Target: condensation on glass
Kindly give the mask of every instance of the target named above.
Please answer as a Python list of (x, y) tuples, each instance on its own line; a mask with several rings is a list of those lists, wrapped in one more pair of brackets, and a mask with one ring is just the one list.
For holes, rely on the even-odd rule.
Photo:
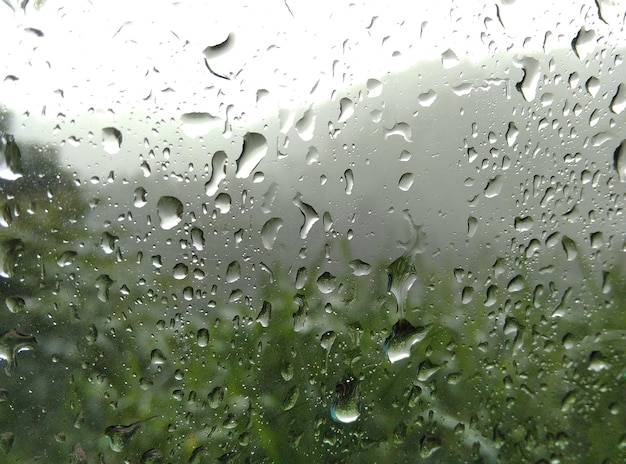
[(0, 69), (0, 462), (144, 463), (261, 462), (622, 462), (626, 457), (624, 394), (626, 383), (625, 239), (626, 141), (625, 3), (618, 0), (516, 1), (414, 3), (407, 1), (308, 2), (293, 0), (254, 2), (136, 1), (78, 2), (4, 0), (0, 5), (2, 58)]

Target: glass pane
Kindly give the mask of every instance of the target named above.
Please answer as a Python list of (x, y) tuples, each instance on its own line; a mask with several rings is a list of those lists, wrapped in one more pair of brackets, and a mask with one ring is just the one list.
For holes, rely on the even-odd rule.
[(623, 65), (625, 5), (618, 0), (526, 1), (467, 2), (327, 1), (270, 0), (262, 2), (133, 1), (80, 2), (4, 0), (0, 5), (2, 55), (0, 85), (0, 462), (145, 463), (260, 462), (622, 462), (626, 456), (624, 401), (626, 349), (624, 199), (626, 191), (626, 72)]

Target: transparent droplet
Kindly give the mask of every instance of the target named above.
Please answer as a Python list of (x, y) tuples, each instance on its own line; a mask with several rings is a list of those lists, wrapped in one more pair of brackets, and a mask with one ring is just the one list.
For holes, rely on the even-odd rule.
[(215, 129), (217, 129), (223, 126), (223, 120), (208, 113), (196, 112), (183, 114), (181, 117), (183, 131), (188, 137), (195, 138), (203, 136)]
[(228, 158), (226, 152), (219, 150), (213, 155), (211, 163), (212, 169), (210, 180), (205, 185), (205, 191), (206, 195), (211, 197), (217, 193), (220, 184), (226, 177), (226, 164)]
[(354, 115), (355, 110), (354, 108), (354, 104), (351, 99), (347, 98), (342, 98), (340, 101), (340, 112), (338, 122), (344, 122)]
[(267, 250), (272, 250), (276, 241), (278, 233), (283, 226), (285, 222), (280, 218), (275, 217), (270, 219), (262, 226), (261, 231), (261, 237), (263, 245)]
[(407, 319), (399, 319), (393, 326), (391, 332), (383, 344), (383, 351), (387, 356), (390, 362), (394, 363), (398, 361), (409, 357), (412, 346), (424, 339), (431, 326), (423, 326), (415, 327)]
[(241, 267), (238, 261), (233, 261), (228, 265), (226, 275), (226, 281), (229, 283), (233, 283), (240, 279), (241, 277)]
[(122, 142), (122, 136), (121, 132), (117, 129), (113, 127), (107, 127), (102, 129), (102, 143), (104, 151), (109, 154), (116, 154), (120, 151)]
[(186, 264), (182, 263), (178, 263), (174, 266), (173, 270), (173, 274), (174, 279), (178, 280), (182, 280), (186, 278), (188, 274), (188, 267)]
[(223, 192), (218, 194), (216, 198), (214, 203), (216, 208), (221, 214), (225, 214), (229, 212), (231, 208), (231, 198), (229, 194)]
[(159, 416), (153, 416), (149, 418), (141, 421), (135, 422), (129, 425), (118, 425), (110, 426), (105, 429), (105, 434), (109, 440), (110, 449), (116, 452), (122, 452), (128, 444), (133, 436), (145, 422), (157, 417)]
[(262, 308), (257, 316), (256, 320), (261, 326), (265, 328), (269, 326), (269, 324), (271, 317), (272, 308), (271, 304), (267, 301), (263, 301)]
[(0, 143), (0, 178), (3, 179), (12, 181), (22, 177), (21, 156), (21, 152), (15, 140), (13, 135), (8, 134), (4, 134)]
[(502, 175), (498, 175), (493, 178), (489, 180), (484, 190), (484, 194), (486, 198), (493, 198), (499, 195), (501, 191), (504, 181)]
[(23, 311), (25, 307), (26, 303), (22, 297), (18, 296), (9, 296), (5, 298), (5, 303), (8, 310), (12, 313), (18, 313)]
[(147, 192), (143, 187), (139, 187), (135, 189), (134, 194), (133, 205), (138, 208), (141, 208), (147, 204), (146, 196)]
[(157, 212), (159, 219), (161, 228), (165, 230), (169, 230), (175, 227), (181, 222), (184, 209), (182, 203), (178, 198), (171, 196), (163, 196), (158, 200), (157, 207)]
[(524, 99), (529, 102), (535, 99), (540, 78), (540, 64), (537, 59), (530, 57), (525, 57), (515, 63), (523, 68), (524, 75), (522, 80), (517, 85), (518, 90), (521, 92)]
[(301, 194), (298, 192), (294, 198), (293, 202), (300, 210), (304, 217), (304, 221), (302, 226), (300, 230), (300, 236), (302, 239), (306, 239), (311, 229), (315, 223), (319, 220), (319, 216), (313, 207), (308, 204), (303, 202)]
[(253, 132), (248, 132), (244, 137), (242, 152), (237, 161), (237, 165), (236, 178), (247, 178), (267, 154), (268, 150), (267, 139), (261, 134)]
[(419, 94), (417, 98), (417, 100), (420, 105), (424, 107), (428, 107), (432, 106), (435, 102), (437, 98), (437, 93), (433, 90), (432, 89), (424, 93)]
[(25, 249), (23, 240), (17, 239), (8, 239), (0, 242), (0, 277), (9, 278), (13, 277), (16, 264), (19, 257)]
[(459, 64), (459, 60), (457, 56), (451, 49), (447, 49), (446, 51), (442, 53), (441, 58), (442, 65), (444, 69), (450, 69), (454, 67)]
[(380, 96), (382, 93), (383, 84), (378, 80), (376, 79), (368, 79), (366, 84), (367, 88), (367, 93), (368, 97), (372, 98)]
[(299, 395), (299, 389), (297, 385), (293, 385), (286, 394), (283, 400), (282, 405), (282, 410), (287, 411), (291, 409), (296, 405)]
[(7, 362), (5, 369), (6, 376), (11, 376), (15, 370), (17, 365), (17, 354), (23, 351), (35, 351), (37, 344), (35, 337), (23, 334), (14, 330), (10, 330), (0, 335), (0, 360), (3, 360)]
[(354, 177), (353, 172), (351, 169), (347, 169), (344, 173), (345, 188), (345, 192), (347, 195), (351, 195), (354, 184)]
[(412, 186), (414, 182), (414, 175), (413, 173), (407, 172), (402, 175), (399, 180), (398, 185), (399, 189), (403, 191), (408, 191)]
[(621, 114), (626, 108), (626, 86), (623, 84), (619, 84), (616, 93), (613, 97), (610, 107), (612, 112), (616, 114)]
[(566, 254), (567, 260), (571, 261), (577, 258), (578, 252), (576, 244), (572, 239), (566, 236), (563, 236), (562, 241), (562, 246)]
[(313, 137), (315, 129), (316, 113), (312, 108), (308, 108), (303, 115), (295, 124), (296, 131), (300, 137), (304, 141), (310, 141)]
[(143, 453), (140, 460), (140, 464), (162, 464), (164, 455), (162, 451), (155, 448), (153, 448), (148, 450)]
[(410, 142), (412, 141), (412, 131), (411, 126), (403, 122), (399, 122), (389, 129), (384, 129), (384, 135), (385, 139), (394, 136), (401, 136), (405, 141)]
[(151, 351), (151, 357), (150, 355), (152, 365), (161, 365), (165, 364), (166, 360), (166, 358), (162, 351), (158, 349), (155, 349)]
[(370, 274), (371, 270), (371, 265), (359, 259), (350, 261), (349, 265), (352, 270), (353, 275), (358, 276), (365, 276)]
[(203, 230), (197, 227), (194, 227), (189, 231), (192, 244), (196, 251), (200, 251), (204, 249), (205, 241)]
[(507, 146), (512, 147), (515, 143), (519, 134), (519, 131), (513, 122), (509, 122), (509, 124), (508, 129), (506, 134)]
[(330, 293), (334, 291), (337, 285), (335, 276), (328, 272), (324, 272), (317, 280), (317, 286), (320, 292), (326, 294)]
[(348, 377), (345, 381), (337, 384), (331, 405), (330, 412), (332, 419), (338, 422), (349, 423), (356, 421), (361, 413), (362, 407), (362, 403), (357, 380), (352, 377)]
[(103, 302), (107, 302), (109, 300), (110, 288), (114, 282), (108, 274), (103, 274), (96, 279), (95, 286), (98, 291), (97, 294), (98, 299)]
[(581, 59), (583, 59), (595, 49), (596, 43), (595, 30), (588, 30), (584, 28), (581, 28), (578, 33), (576, 37), (572, 43), (574, 50), (577, 56)]

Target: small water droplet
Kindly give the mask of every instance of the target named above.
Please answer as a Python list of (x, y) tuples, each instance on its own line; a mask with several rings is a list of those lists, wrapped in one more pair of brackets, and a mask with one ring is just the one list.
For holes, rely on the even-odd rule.
[(145, 422), (157, 417), (159, 416), (154, 416), (147, 419), (135, 422), (129, 425), (120, 425), (110, 426), (105, 429), (105, 434), (109, 440), (110, 449), (116, 452), (121, 452), (128, 444), (133, 436)]
[(324, 272), (317, 280), (317, 286), (320, 292), (326, 294), (330, 293), (334, 291), (337, 285), (335, 276), (328, 272)]
[(437, 98), (437, 93), (433, 90), (432, 89), (424, 93), (419, 94), (417, 98), (417, 100), (420, 105), (424, 107), (428, 107), (432, 106), (435, 102)]
[(621, 114), (626, 108), (626, 86), (623, 84), (619, 84), (616, 93), (612, 99), (610, 106), (612, 112), (616, 114)]
[(338, 122), (344, 122), (354, 115), (355, 110), (354, 108), (354, 104), (351, 99), (347, 98), (342, 98), (340, 101), (340, 112)]

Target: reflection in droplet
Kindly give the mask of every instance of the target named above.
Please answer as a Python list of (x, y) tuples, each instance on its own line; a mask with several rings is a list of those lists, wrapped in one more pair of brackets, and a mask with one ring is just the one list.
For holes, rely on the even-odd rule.
[(17, 144), (14, 139), (14, 136), (9, 134), (4, 134), (0, 142), (0, 178), (7, 180), (15, 180), (22, 177), (21, 158), (21, 152)]
[(352, 377), (348, 377), (345, 381), (337, 384), (334, 397), (331, 404), (330, 413), (334, 421), (345, 423), (350, 423), (356, 421), (360, 415), (362, 407), (362, 403), (357, 380)]
[(280, 218), (275, 217), (270, 219), (261, 227), (261, 237), (263, 245), (267, 250), (273, 249), (278, 233), (283, 226), (285, 222)]
[(399, 319), (393, 326), (391, 332), (383, 344), (383, 351), (387, 356), (390, 362), (394, 363), (410, 356), (412, 346), (424, 339), (431, 326), (423, 326), (415, 327), (407, 319)]

